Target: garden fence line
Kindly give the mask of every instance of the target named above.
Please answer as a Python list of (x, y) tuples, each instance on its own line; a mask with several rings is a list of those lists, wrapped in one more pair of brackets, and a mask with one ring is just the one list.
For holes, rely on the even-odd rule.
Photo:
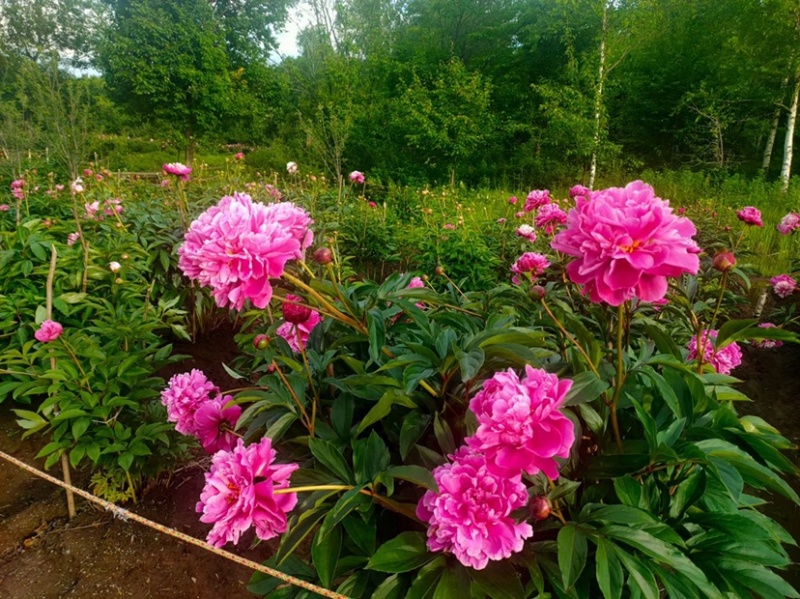
[(350, 599), (349, 597), (271, 568), (210, 545), (206, 542), (148, 519), (140, 515), (120, 507), (113, 503), (98, 497), (84, 490), (62, 481), (31, 466), (4, 452), (0, 451), (1, 458), (34, 475), (69, 491), (91, 502), (101, 506), (123, 520), (132, 520), (157, 531), (208, 551), (238, 564), (276, 578), (290, 584), (332, 599)]

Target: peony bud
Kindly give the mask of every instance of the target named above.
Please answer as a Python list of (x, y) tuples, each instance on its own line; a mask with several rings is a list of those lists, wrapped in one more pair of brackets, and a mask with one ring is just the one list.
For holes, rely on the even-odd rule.
[(256, 349), (264, 349), (268, 346), (270, 341), (270, 337), (265, 334), (256, 335), (253, 341), (253, 344)]
[(536, 496), (529, 502), (529, 508), (531, 516), (536, 520), (544, 520), (548, 518), (551, 512), (551, 505), (548, 499), (544, 496)]
[[(295, 324), (300, 324), (306, 322), (309, 318), (311, 314), (311, 309), (310, 307), (298, 305), (290, 303), (283, 303), (283, 316), (286, 321)], [(287, 294), (286, 299), (292, 302), (302, 302), (303, 298), (291, 294)]]
[(727, 250), (722, 250), (715, 255), (712, 262), (713, 268), (721, 272), (725, 272), (731, 270), (736, 264), (736, 259), (733, 253)]
[(332, 253), (330, 249), (326, 247), (320, 247), (314, 252), (313, 257), (316, 262), (321, 265), (326, 265), (332, 262)]
[(435, 269), (435, 275), (440, 276), (444, 275), (444, 269), (441, 265), (437, 265)]
[(113, 261), (109, 263), (109, 267), (111, 271), (111, 272), (116, 273), (121, 269), (121, 265), (119, 262)]
[(546, 295), (546, 290), (543, 286), (539, 285), (534, 285), (529, 288), (528, 294), (531, 299), (535, 301), (541, 301)]

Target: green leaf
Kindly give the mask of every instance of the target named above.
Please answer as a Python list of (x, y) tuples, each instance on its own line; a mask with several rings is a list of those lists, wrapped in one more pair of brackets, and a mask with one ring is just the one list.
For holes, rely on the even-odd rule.
[(453, 435), (449, 425), (446, 420), (436, 413), (434, 417), (434, 432), (438, 443), (443, 454), (448, 455), (454, 453), (456, 448)]
[(509, 560), (491, 561), (483, 570), (470, 570), (470, 576), (477, 587), (487, 596), (491, 599), (524, 599), (525, 594), (518, 575)]
[(331, 425), (341, 440), (349, 441), (355, 405), (353, 397), (347, 394), (342, 394), (337, 397), (334, 402), (331, 411)]
[(86, 298), (87, 294), (85, 293), (71, 292), (60, 294), (59, 298), (56, 298), (68, 304), (74, 304), (78, 303), (82, 301)]
[(282, 535), (280, 544), (275, 555), (278, 564), (282, 563), (291, 555), (314, 528), (328, 513), (328, 508), (314, 508), (304, 512), (297, 518), (296, 523)]
[[(445, 557), (439, 556), (430, 563), (426, 564), (418, 573), (404, 599), (431, 599), (442, 575), (445, 565)], [(467, 599), (465, 596), (460, 599)]]
[(599, 537), (597, 541), (596, 564), (596, 575), (597, 581), (605, 599), (620, 599), (622, 592), (622, 588), (624, 581), (624, 573), (613, 544), (603, 537)]
[(412, 409), (416, 409), (417, 405), (409, 396), (397, 389), (389, 389), (381, 398), (370, 410), (358, 426), (357, 431), (358, 435), (371, 425), (380, 420), (389, 414), (393, 405), (397, 404)]
[(342, 495), (327, 514), (318, 533), (319, 537), (322, 538), (345, 518), (349, 514), (354, 510), (360, 506), (370, 503), (370, 499), (361, 493), (365, 485), (361, 485), (349, 490)]
[(405, 460), (409, 452), (416, 442), (421, 438), (431, 421), (431, 416), (418, 410), (415, 410), (408, 413), (404, 419), (401, 428), (399, 440), (399, 447), (401, 458)]
[(439, 492), (438, 486), (430, 470), (416, 465), (405, 465), (392, 467), (385, 471), (385, 474), (397, 478), (411, 482), (437, 493)]
[(470, 579), (466, 568), (459, 562), (452, 560), (443, 572), (434, 592), (433, 599), (464, 599), (470, 596)]
[(401, 576), (398, 574), (394, 574), (387, 578), (376, 588), (371, 597), (371, 599), (401, 599), (405, 596), (408, 586), (406, 578)]
[(329, 441), (317, 438), (309, 439), (309, 448), (316, 459), (344, 482), (353, 482), (353, 475), (343, 455), (335, 445)]
[(485, 355), (484, 350), (480, 347), (476, 347), (466, 352), (457, 347), (454, 347), (454, 354), (459, 363), (462, 381), (466, 382), (471, 380), (477, 375), (484, 363), (485, 359)]
[(390, 463), (391, 457), (385, 443), (381, 437), (373, 430), (367, 439), (353, 440), (353, 461), (356, 483), (371, 483), (378, 474), (386, 470)]
[(367, 322), (369, 341), (369, 355), (373, 362), (378, 363), (382, 348), (386, 345), (386, 339), (385, 320), (381, 311), (376, 308), (368, 310), (367, 317)]
[(655, 421), (651, 415), (645, 410), (643, 406), (630, 395), (626, 394), (627, 399), (633, 405), (639, 421), (642, 423), (646, 440), (651, 452), (651, 455), (654, 454), (657, 448), (657, 427)]
[(609, 386), (607, 382), (600, 380), (592, 371), (585, 371), (572, 378), (573, 382), (564, 402), (565, 406), (584, 404), (592, 401), (601, 395)]
[(69, 458), (70, 464), (73, 468), (77, 468), (80, 462), (86, 454), (86, 445), (77, 445), (70, 451)]
[(415, 532), (403, 532), (393, 539), (381, 545), (367, 564), (366, 569), (390, 573), (408, 572), (430, 562), (434, 557), (427, 549), (425, 536), (421, 533)]
[(658, 586), (653, 575), (647, 567), (637, 558), (618, 547), (615, 547), (615, 553), (629, 573), (628, 581), (628, 585), (632, 593), (637, 592), (645, 599), (660, 599), (660, 594)]
[(586, 536), (579, 530), (575, 524), (569, 523), (562, 527), (557, 536), (558, 550), (558, 562), (562, 575), (564, 588), (567, 589), (571, 588), (585, 567), (588, 549)]
[(342, 545), (342, 535), (340, 526), (336, 526), (326, 535), (320, 536), (322, 529), (319, 530), (312, 543), (311, 552), (313, 562), (323, 586), (327, 588), (331, 588)]
[(715, 349), (720, 349), (733, 342), (744, 339), (748, 339), (750, 336), (747, 329), (757, 328), (757, 320), (747, 319), (742, 320), (729, 320), (720, 328), (717, 336), (714, 340)]
[(228, 375), (234, 379), (238, 379), (237, 380), (246, 378), (245, 376), (235, 372), (235, 371), (230, 368), (225, 364), (221, 362), (221, 364)]
[(371, 556), (375, 551), (377, 536), (377, 523), (375, 517), (370, 517), (366, 522), (360, 514), (351, 514), (343, 519), (342, 523), (349, 537), (367, 556)]

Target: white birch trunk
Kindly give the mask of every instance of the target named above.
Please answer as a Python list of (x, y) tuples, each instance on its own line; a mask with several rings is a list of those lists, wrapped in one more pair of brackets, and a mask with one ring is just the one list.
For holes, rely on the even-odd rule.
[(788, 191), (791, 174), (791, 169), (793, 154), (793, 145), (798, 105), (798, 101), (800, 98), (800, 77), (796, 78), (792, 97), (792, 101), (788, 116), (786, 133), (784, 145), (784, 158), (781, 173), (782, 191)]
[(600, 53), (598, 79), (595, 98), (595, 125), (590, 170), (589, 185), (589, 189), (593, 189), (597, 171), (597, 161), (600, 142), (602, 107), (606, 62), (607, 12), (608, 14), (608, 7), (607, 0), (602, 0), (603, 4), (603, 16), (600, 46)]
[(767, 140), (763, 157), (762, 166), (762, 170), (766, 176), (770, 165), (780, 119), (782, 108), (782, 104), (785, 94), (785, 88), (788, 86), (789, 78), (787, 77), (783, 79), (781, 87), (780, 96), (771, 124), (770, 131)]

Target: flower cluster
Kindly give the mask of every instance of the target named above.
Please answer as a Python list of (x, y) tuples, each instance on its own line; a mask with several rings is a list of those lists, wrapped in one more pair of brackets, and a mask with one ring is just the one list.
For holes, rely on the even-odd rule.
[(551, 243), (552, 248), (577, 258), (567, 265), (567, 272), (572, 281), (582, 286), (593, 302), (604, 302), (616, 306), (635, 297), (643, 301), (652, 302), (664, 298), (668, 288), (667, 277), (677, 277), (684, 273), (697, 274), (700, 250), (693, 238), (697, 229), (689, 219), (675, 216), (667, 202), (655, 196), (653, 188), (640, 181), (635, 181), (622, 188), (613, 188), (591, 193), (589, 197), (576, 195), (576, 207), (569, 212), (566, 229), (560, 232)]
[(756, 208), (752, 206), (747, 206), (737, 212), (737, 218), (747, 224), (759, 227), (763, 227), (763, 224), (761, 212)]
[[(742, 352), (739, 346), (735, 342), (729, 344), (722, 348), (716, 348), (710, 340), (716, 339), (719, 331), (713, 330), (702, 332), (700, 347), (702, 345), (703, 358), (703, 362), (711, 364), (718, 373), (723, 374), (728, 374), (735, 368), (741, 364), (742, 358)], [(688, 345), (688, 360), (697, 360), (699, 353), (699, 349), (696, 334), (691, 339)]]
[(526, 252), (520, 256), (510, 269), (512, 273), (512, 282), (517, 285), (521, 285), (524, 275), (529, 275), (531, 281), (535, 281), (537, 277), (541, 275), (550, 265), (549, 261), (543, 254), (531, 252)]
[(794, 212), (790, 212), (782, 218), (780, 222), (775, 228), (783, 235), (787, 235), (799, 229), (800, 229), (800, 214)]
[(245, 446), (240, 438), (231, 451), (219, 451), (213, 456), (211, 469), (205, 476), (206, 482), (195, 510), (202, 514), (200, 521), (214, 525), (206, 538), (210, 544), (220, 547), (229, 542), (237, 543), (244, 532), (254, 526), (257, 538), (268, 540), (284, 532), (287, 527), (287, 514), (297, 503), (297, 493), (275, 493), (280, 489), (288, 488), (290, 475), (300, 467), (296, 464), (274, 464), (276, 453), (269, 438), (263, 438), (259, 443)]
[(163, 165), (162, 170), (166, 173), (178, 177), (184, 181), (189, 181), (192, 168), (182, 164), (183, 163), (168, 163)]
[(773, 286), (773, 290), (776, 295), (782, 298), (788, 298), (797, 288), (797, 283), (789, 274), (784, 274), (773, 277), (770, 281)]
[(251, 199), (248, 194), (236, 193), (232, 196), (226, 196), (196, 219), (187, 231), (184, 244), (179, 248), (179, 266), (188, 278), (197, 279), (202, 285), (211, 287), (213, 296), (220, 307), (231, 306), (240, 310), (248, 298), (257, 308), (263, 308), (270, 302), (273, 290), (269, 279), (281, 276), (288, 260), (302, 258), (304, 251), (313, 242), (313, 232), (308, 228), (312, 221), (307, 212), (289, 203), (264, 205)]
[(531, 190), (527, 196), (524, 208), (525, 212), (530, 212), (550, 203), (551, 201), (549, 190)]
[(233, 399), (230, 395), (221, 396), (219, 388), (209, 381), (202, 371), (194, 369), (188, 373), (173, 376), (161, 394), (161, 403), (167, 407), (168, 421), (176, 423), (176, 430), (182, 434), (196, 436), (200, 441), (206, 451), (210, 453), (220, 450), (231, 449), (237, 438), (232, 432), (241, 414), (241, 408), (236, 405), (226, 407)]
[(55, 321), (47, 319), (42, 322), (39, 329), (35, 331), (34, 336), (39, 342), (48, 343), (57, 339), (63, 333), (63, 328), (61, 324)]
[(567, 458), (575, 438), (573, 423), (560, 411), (572, 382), (527, 365), (525, 378), (521, 380), (513, 370), (496, 373), (471, 400), (469, 408), (477, 415), (478, 427), (474, 436), (465, 439), (465, 445), (450, 457), (452, 461), (435, 469), (433, 473), (439, 487), (439, 492), (427, 491), (416, 508), (418, 517), (429, 524), (427, 545), (431, 551), (451, 551), (461, 563), (476, 569), (483, 569), (490, 560), (504, 559), (521, 550), (525, 539), (534, 534), (528, 523), (517, 523), (512, 513), (527, 503), (527, 492), (521, 477), (523, 472), (534, 474), (542, 472), (552, 480), (558, 476), (559, 466), (555, 457)]

